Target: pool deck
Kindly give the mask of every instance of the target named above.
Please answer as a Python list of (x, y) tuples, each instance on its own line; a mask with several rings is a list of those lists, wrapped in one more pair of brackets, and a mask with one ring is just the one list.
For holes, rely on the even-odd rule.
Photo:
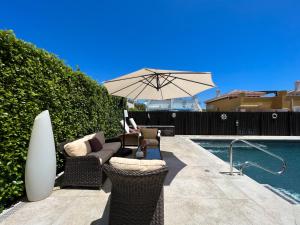
[[(228, 164), (193, 142), (188, 138), (199, 138), (208, 139), (203, 136), (177, 136), (173, 137), (163, 137), (161, 141), (161, 148), (163, 156), (169, 167), (169, 173), (165, 182), (164, 190), (165, 194), (165, 225), (198, 225), (202, 224), (209, 225), (220, 224), (233, 225), (256, 224), (260, 225), (293, 224), (300, 224), (300, 205), (292, 205), (255, 181), (246, 176), (232, 176), (220, 173), (230, 170)], [(110, 183), (108, 179), (105, 184), (104, 190), (64, 189), (55, 188), (51, 196), (44, 200), (30, 203), (22, 202), (11, 210), (0, 216), (0, 224), (44, 225), (53, 224), (62, 224), (75, 225), (79, 224), (96, 225), (108, 224), (107, 218), (109, 207), (108, 199), (110, 194)]]
[(236, 135), (197, 135), (179, 135), (182, 137), (193, 139), (197, 139), (210, 140), (208, 139), (217, 140), (232, 140), (236, 139), (255, 140), (268, 140), (293, 141), (300, 141), (300, 136), (258, 136), (252, 135), (250, 136)]

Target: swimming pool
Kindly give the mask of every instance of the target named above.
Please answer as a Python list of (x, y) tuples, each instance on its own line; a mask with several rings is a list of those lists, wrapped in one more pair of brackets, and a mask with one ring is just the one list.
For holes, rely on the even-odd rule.
[[(300, 204), (300, 142), (292, 141), (257, 141), (252, 140), (251, 142), (277, 155), (282, 157), (287, 162), (287, 170), (281, 175), (273, 175), (257, 168), (253, 167), (244, 168), (244, 173), (261, 184), (266, 184), (270, 185), (277, 190), (292, 198)], [(277, 171), (281, 170), (281, 162), (273, 158), (262, 152), (250, 147), (243, 143), (238, 142), (234, 144), (233, 152), (233, 162), (235, 166), (246, 161), (250, 161), (255, 162), (263, 166), (271, 169)], [(231, 140), (193, 140), (193, 141), (228, 163), (228, 148)]]

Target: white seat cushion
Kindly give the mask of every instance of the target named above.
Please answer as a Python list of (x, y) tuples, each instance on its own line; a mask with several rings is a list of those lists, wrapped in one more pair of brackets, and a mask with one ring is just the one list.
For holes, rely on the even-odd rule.
[(103, 147), (101, 151), (109, 150), (114, 152), (112, 153), (115, 153), (119, 150), (121, 146), (121, 142), (113, 142), (111, 143), (105, 143), (104, 142)]
[(166, 162), (162, 160), (143, 160), (126, 158), (116, 157), (112, 157), (109, 162), (114, 167), (121, 170), (125, 170), (144, 171), (151, 171), (159, 169), (165, 166), (166, 166)]

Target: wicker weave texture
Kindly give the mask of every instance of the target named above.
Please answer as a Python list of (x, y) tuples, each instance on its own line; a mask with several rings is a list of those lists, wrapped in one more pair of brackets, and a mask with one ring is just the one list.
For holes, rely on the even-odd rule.
[(110, 225), (164, 225), (164, 211), (163, 188), (163, 183), (168, 171), (167, 166), (151, 172), (127, 171), (119, 170), (109, 165), (104, 165), (104, 171), (106, 172), (112, 183), (109, 222)]
[(94, 187), (99, 187), (99, 189), (102, 185), (102, 167), (100, 163), (99, 159), (93, 156), (85, 156), (81, 157), (66, 157), (65, 166), (65, 170), (64, 175), (61, 186), (63, 187), (70, 186)]

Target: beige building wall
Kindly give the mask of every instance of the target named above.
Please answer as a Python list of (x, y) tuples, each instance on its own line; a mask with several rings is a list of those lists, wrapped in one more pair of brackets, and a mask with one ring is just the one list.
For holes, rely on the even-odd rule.
[(239, 98), (235, 98), (231, 99), (228, 98), (219, 100), (206, 104), (206, 110), (209, 111), (235, 111), (236, 108), (240, 106), (241, 102), (241, 99)]
[(206, 107), (207, 111), (226, 111), (230, 112), (241, 111), (268, 111), (283, 110), (292, 111), (292, 107), (296, 106), (300, 107), (300, 96), (287, 96), (287, 91), (279, 91), (278, 96), (270, 97), (245, 97), (245, 94), (243, 93), (236, 97), (230, 98), (217, 99), (217, 100), (206, 103)]

